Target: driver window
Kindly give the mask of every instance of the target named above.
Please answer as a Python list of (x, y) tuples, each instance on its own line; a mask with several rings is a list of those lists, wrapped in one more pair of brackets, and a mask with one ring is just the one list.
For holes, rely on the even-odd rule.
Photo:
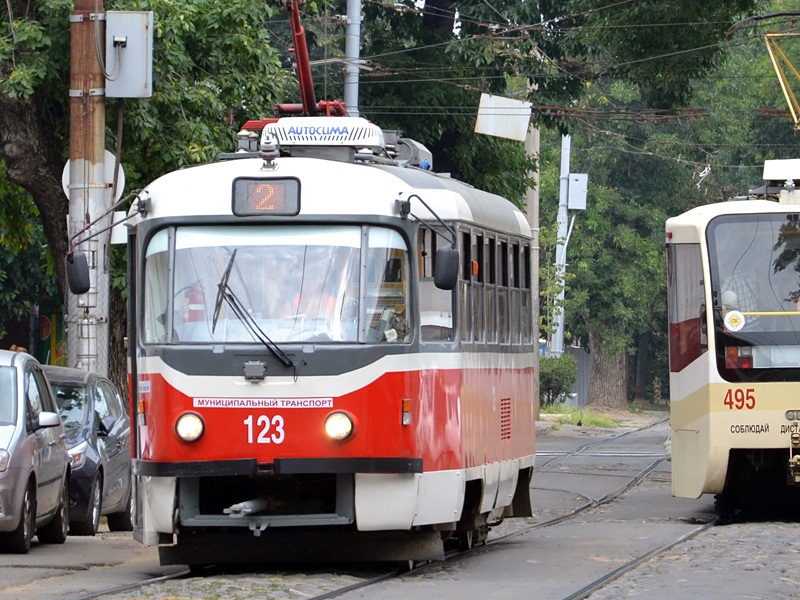
[(411, 336), (408, 324), (408, 256), (405, 243), (398, 232), (382, 228), (370, 228), (367, 255), (366, 311), (367, 325), (367, 341), (404, 342)]
[(144, 329), (144, 341), (151, 343), (167, 342), (167, 314), (168, 292), (168, 230), (162, 230), (152, 237), (146, 252), (144, 292), (145, 296), (143, 325)]

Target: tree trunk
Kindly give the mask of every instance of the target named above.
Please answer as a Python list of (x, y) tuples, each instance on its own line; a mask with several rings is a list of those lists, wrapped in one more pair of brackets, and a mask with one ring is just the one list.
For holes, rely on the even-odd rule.
[(636, 356), (636, 375), (634, 389), (634, 400), (642, 401), (646, 401), (647, 376), (649, 364), (649, 349), (650, 337), (648, 333), (644, 333), (639, 336), (638, 341), (638, 348)]
[[(0, 94), (0, 141), (10, 180), (28, 191), (40, 213), (44, 231), (53, 260), (56, 273), (62, 292), (66, 291), (66, 271), (64, 261), (68, 249), (67, 228), (68, 201), (62, 188), (60, 176), (65, 162), (60, 156), (61, 146), (51, 133), (45, 134), (40, 128), (34, 98), (9, 98)], [(0, 62), (0, 80), (10, 73), (10, 64)]]
[(108, 363), (109, 371), (108, 376), (118, 387), (123, 397), (128, 397), (127, 366), (127, 353), (125, 345), (126, 329), (126, 317), (127, 307), (121, 291), (112, 287), (110, 291), (109, 302), (109, 358)]
[(627, 410), (627, 390), (626, 357), (624, 350), (612, 355), (605, 355), (602, 349), (603, 335), (593, 327), (589, 332), (590, 364), (590, 378), (587, 405), (598, 408), (607, 408)]

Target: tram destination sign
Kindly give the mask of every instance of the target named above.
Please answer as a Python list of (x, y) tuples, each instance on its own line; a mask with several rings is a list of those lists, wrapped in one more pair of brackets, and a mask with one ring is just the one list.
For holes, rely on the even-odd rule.
[(300, 213), (300, 181), (293, 178), (258, 179), (254, 178), (237, 178), (233, 184), (233, 213), (238, 216), (263, 216), (267, 215), (284, 216), (293, 216)]

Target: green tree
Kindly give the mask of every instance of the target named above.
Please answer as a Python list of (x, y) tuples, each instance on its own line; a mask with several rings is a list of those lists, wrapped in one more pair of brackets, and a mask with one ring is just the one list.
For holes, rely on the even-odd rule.
[[(59, 301), (57, 283), (53, 274), (51, 258), (47, 250), (38, 211), (26, 192), (8, 181), (4, 162), (0, 161), (0, 211), (0, 314), (4, 315), (6, 322), (23, 320), (28, 317), (33, 306), (39, 304), (48, 309), (57, 308)], [(0, 322), (0, 337), (4, 337), (6, 333), (4, 322)], [(17, 342), (28, 345), (23, 339)]]
[[(361, 79), (364, 114), (387, 128), (395, 127), (432, 148), (437, 168), (521, 203), (531, 165), (519, 143), (482, 138), (472, 133), (479, 92), (510, 94), (533, 101), (536, 121), (567, 131), (576, 124), (565, 109), (584, 94), (588, 85), (620, 79), (638, 82), (643, 103), (665, 101), (676, 105), (687, 98), (688, 84), (716, 65), (723, 52), (724, 27), (689, 27), (677, 34), (686, 17), (685, 2), (671, 1), (669, 12), (656, 0), (607, 6), (598, 0), (544, 1), (537, 3), (434, 0), (421, 7), (409, 0), (391, 6), (365, 2), (362, 56), (373, 61), (375, 70)], [(246, 118), (269, 115), (275, 101), (285, 99), (292, 75), (280, 67), (286, 55), (283, 39), (275, 41), (265, 25), (276, 13), (283, 20), (283, 7), (242, 0), (221, 3), (210, 1), (120, 0), (107, 3), (109, 10), (153, 10), (156, 15), (154, 93), (152, 100), (127, 102), (122, 157), (130, 187), (139, 187), (164, 171), (213, 158), (218, 151), (232, 148), (238, 126)], [(0, 132), (10, 180), (27, 189), (37, 206), (61, 286), (64, 282), (63, 259), (67, 243), (64, 225), (68, 205), (61, 190), (60, 175), (68, 148), (67, 103), (69, 43), (68, 17), (72, 4), (64, 0), (10, 0), (0, 7)], [(744, 0), (712, 0), (714, 22), (731, 22), (754, 4)], [(626, 44), (615, 34), (616, 26), (640, 27), (648, 44)], [(317, 97), (341, 96), (341, 81), (321, 80)], [(323, 15), (343, 11), (343, 2), (332, 5), (310, 3), (306, 9)], [(670, 59), (706, 46), (698, 66)], [(344, 48), (322, 35), (326, 27), (317, 27), (315, 39), (328, 48)], [(693, 20), (702, 21), (702, 14), (691, 12)], [(109, 126), (113, 125), (114, 111), (109, 109)], [(109, 147), (117, 142), (109, 132)]]
[[(589, 402), (622, 406), (634, 387), (639, 395), (667, 380), (667, 367), (664, 263), (663, 252), (663, 220), (700, 204), (728, 200), (759, 184), (764, 159), (796, 156), (797, 141), (787, 117), (775, 118), (762, 107), (785, 107), (762, 40), (749, 29), (740, 31), (730, 42), (730, 55), (709, 74), (694, 82), (693, 108), (682, 111), (651, 110), (644, 102), (639, 85), (621, 83), (588, 86), (579, 108), (592, 120), (589, 126), (576, 126), (573, 135), (572, 172), (588, 172), (590, 182), (589, 207), (578, 215), (568, 255), (566, 316), (569, 334), (582, 340), (590, 351), (594, 371)], [(551, 226), (556, 211), (557, 175), (552, 165), (543, 176), (543, 230)], [(545, 164), (555, 165), (556, 156), (544, 158)]]
[[(284, 89), (293, 77), (281, 69), (280, 59), (263, 24), (273, 15), (273, 8), (255, 0), (233, 0), (223, 3), (206, 0), (189, 2), (124, 0), (107, 2), (106, 10), (151, 10), (155, 12), (153, 98), (127, 102), (121, 157), (130, 189), (139, 187), (162, 173), (184, 165), (211, 160), (219, 152), (234, 149), (238, 126), (250, 116), (269, 113), (271, 105), (284, 97)], [(69, 17), (73, 4), (66, 0), (10, 0), (0, 7), (0, 138), (7, 168), (7, 180), (26, 189), (36, 206), (61, 290), (65, 289), (64, 257), (67, 249), (66, 217), (69, 205), (61, 187), (61, 174), (69, 149), (68, 102), (70, 44)], [(115, 286), (111, 298), (111, 374), (117, 382), (124, 381), (123, 331), (124, 307), (120, 288)], [(116, 112), (109, 104), (107, 146), (115, 147)], [(3, 199), (14, 202), (14, 197), (4, 194)]]
[(604, 0), (579, 0), (576, 7), (585, 15), (582, 29), (578, 34), (587, 48), (591, 48), (590, 57), (596, 62), (595, 73), (602, 69), (602, 78), (627, 82), (637, 87), (646, 105), (665, 109), (683, 106), (691, 97), (694, 81), (714, 70), (727, 55), (721, 43), (736, 20), (752, 14), (758, 3), (753, 0), (707, 0), (701, 3), (682, 0), (649, 0), (610, 5)]

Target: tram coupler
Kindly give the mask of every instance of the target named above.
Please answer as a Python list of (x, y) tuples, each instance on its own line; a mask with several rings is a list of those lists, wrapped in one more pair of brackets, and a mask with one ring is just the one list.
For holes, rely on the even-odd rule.
[(223, 513), (227, 514), (233, 518), (238, 518), (259, 513), (268, 509), (270, 505), (269, 500), (259, 498), (235, 504), (227, 508), (223, 509)]
[(800, 485), (800, 433), (791, 433), (791, 445), (789, 449), (789, 459), (788, 463), (789, 471), (789, 484)]

